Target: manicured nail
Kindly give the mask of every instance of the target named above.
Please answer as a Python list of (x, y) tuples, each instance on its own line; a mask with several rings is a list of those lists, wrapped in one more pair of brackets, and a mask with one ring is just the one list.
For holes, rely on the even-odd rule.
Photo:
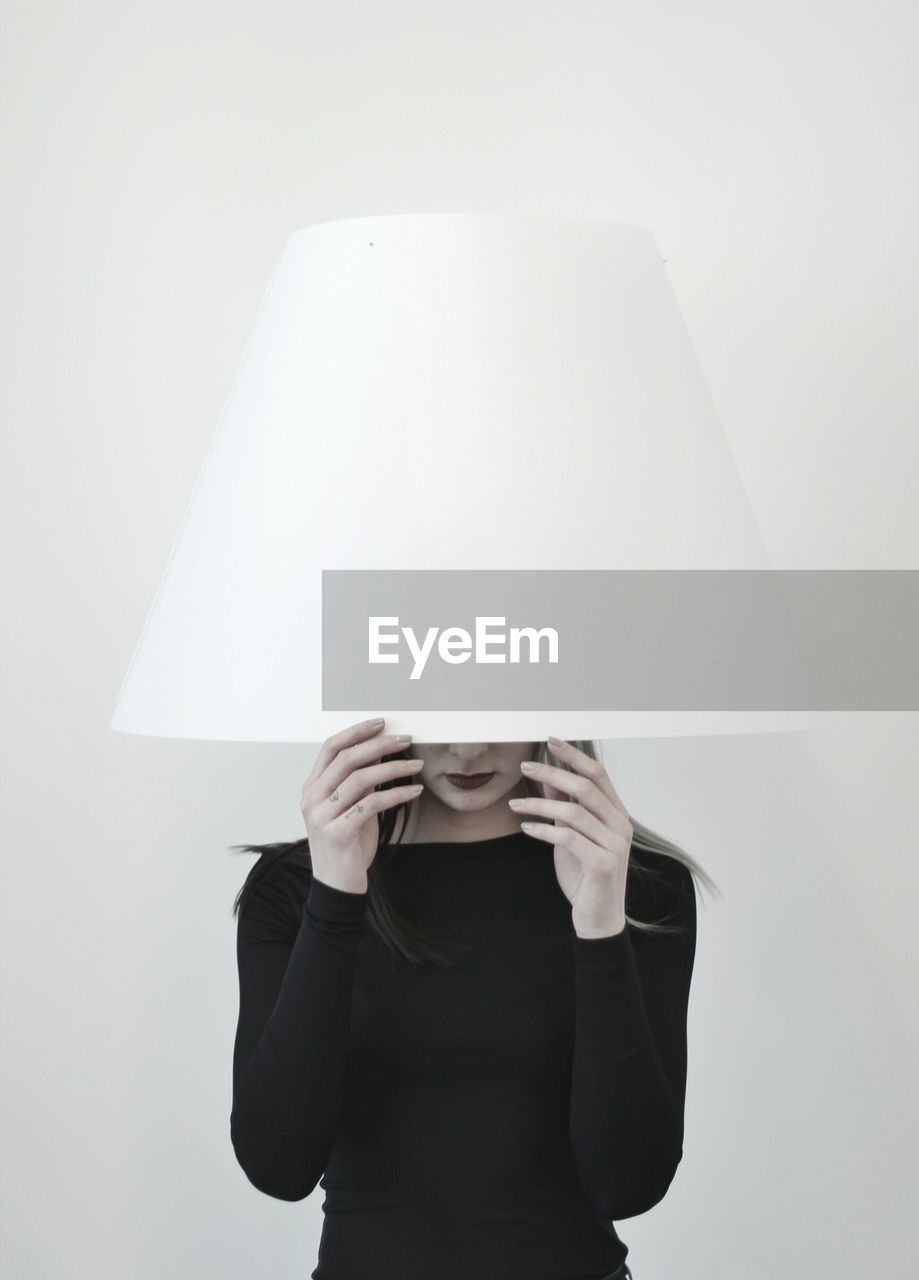
[(508, 801), (509, 806), (513, 808), (519, 808), (520, 805), (525, 803), (524, 799), (518, 798), (513, 798)]
[(384, 718), (377, 718), (369, 721), (368, 724), (372, 726), (381, 725), (384, 723)]
[(403, 734), (399, 735), (394, 735), (392, 739), (396, 742), (407, 742), (411, 740), (412, 736), (411, 734)]
[(550, 735), (547, 740), (550, 745), (554, 747), (563, 747), (568, 745), (565, 741)]
[(525, 761), (521, 763), (521, 768), (526, 771), (530, 771), (536, 767), (537, 762), (529, 761)]

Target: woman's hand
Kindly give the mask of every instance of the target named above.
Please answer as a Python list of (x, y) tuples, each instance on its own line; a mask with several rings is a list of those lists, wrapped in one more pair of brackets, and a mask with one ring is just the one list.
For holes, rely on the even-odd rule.
[(331, 887), (350, 892), (367, 892), (367, 871), (377, 852), (379, 836), (378, 813), (418, 796), (423, 788), (421, 784), (393, 787), (379, 792), (373, 789), (379, 784), (400, 776), (417, 774), (424, 762), (416, 759), (400, 759), (378, 764), (382, 756), (405, 750), (412, 735), (380, 736), (383, 720), (354, 724), (325, 741), (301, 792), (301, 810), (307, 829), (313, 873), (317, 879)]
[(633, 827), (604, 766), (570, 744), (550, 737), (547, 742), (552, 753), (572, 767), (574, 773), (553, 765), (524, 761), (521, 767), (529, 777), (542, 784), (545, 798), (513, 798), (508, 803), (515, 811), (542, 816), (555, 822), (522, 823), (528, 834), (553, 844), (555, 868), (560, 886), (571, 904), (576, 935), (590, 938), (607, 937), (625, 929), (625, 889)]

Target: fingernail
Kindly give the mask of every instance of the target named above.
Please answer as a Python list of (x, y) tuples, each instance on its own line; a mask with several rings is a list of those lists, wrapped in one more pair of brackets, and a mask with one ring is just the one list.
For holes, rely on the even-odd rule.
[(521, 768), (526, 771), (530, 771), (536, 767), (536, 762), (529, 761), (525, 761), (521, 763)]

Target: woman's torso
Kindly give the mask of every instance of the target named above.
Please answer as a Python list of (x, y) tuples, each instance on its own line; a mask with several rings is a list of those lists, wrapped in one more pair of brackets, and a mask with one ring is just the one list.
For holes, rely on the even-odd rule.
[(611, 1223), (595, 1214), (580, 1189), (569, 1138), (569, 1106), (575, 1011), (571, 908), (556, 880), (551, 846), (522, 836), (481, 843), (398, 847), (380, 869), (395, 909), (438, 941), (469, 944), (450, 967), (394, 965), (389, 950), (369, 928), (357, 950), (351, 1014), (351, 1039), (338, 1138), (320, 1185), (325, 1193), (323, 1234), (315, 1280), (404, 1280), (423, 1275), (451, 1280), (600, 1280), (614, 1272), (628, 1252)]

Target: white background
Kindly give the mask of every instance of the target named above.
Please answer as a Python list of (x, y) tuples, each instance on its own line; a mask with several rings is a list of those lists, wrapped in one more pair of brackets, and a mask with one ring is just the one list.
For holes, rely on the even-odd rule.
[[(727, 4), (425, 3), (71, 5), (6, 2), (1, 43), (3, 326), (2, 943), (0, 1271), (16, 1278), (305, 1277), (315, 1264), (322, 1191), (297, 1206), (268, 1199), (248, 1184), (229, 1146), (230, 1072), (237, 997), (231, 901), (250, 863), (229, 845), (300, 837), (299, 790), (313, 757), (307, 749), (128, 738), (107, 729), (115, 698), (277, 255), (291, 229), (321, 220), (390, 212), (525, 212), (634, 221), (654, 230), (776, 568), (905, 568), (919, 565), (917, 326), (919, 319), (917, 9), (905, 2)], [(915, 1255), (919, 953), (914, 905), (918, 888), (917, 717), (865, 716), (804, 736), (608, 744), (606, 762), (630, 811), (696, 853), (725, 893), (702, 910), (691, 1014), (686, 1155), (666, 1200), (644, 1217), (620, 1224), (637, 1280), (910, 1276)]]

